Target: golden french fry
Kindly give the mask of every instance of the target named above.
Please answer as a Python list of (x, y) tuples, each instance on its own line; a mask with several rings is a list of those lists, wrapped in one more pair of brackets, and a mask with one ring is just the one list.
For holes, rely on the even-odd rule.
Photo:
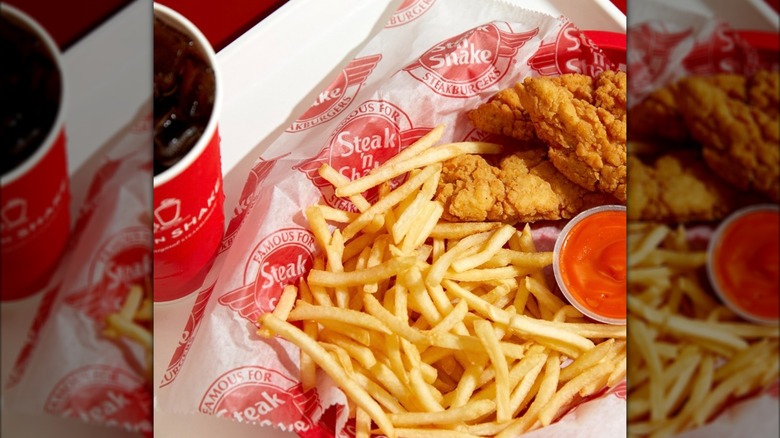
[(459, 155), (470, 154), (494, 154), (501, 151), (501, 146), (496, 144), (481, 142), (462, 142), (436, 146), (429, 149), (413, 158), (392, 163), (386, 166), (380, 166), (367, 176), (352, 181), (336, 189), (336, 196), (345, 197), (356, 195), (413, 169), (420, 168), (442, 162)]
[(416, 258), (411, 256), (402, 258), (394, 258), (373, 267), (359, 271), (345, 272), (331, 272), (313, 269), (309, 273), (307, 280), (311, 286), (334, 287), (342, 285), (347, 286), (356, 286), (374, 283), (387, 279), (400, 273), (412, 267), (416, 262)]
[[(518, 231), (512, 223), (442, 223), (443, 205), (434, 199), (445, 159), (466, 153), (494, 153), (501, 148), (490, 143), (466, 142), (435, 146), (445, 129), (441, 125), (364, 177), (351, 181), (326, 164), (318, 172), (335, 187), (338, 196), (347, 196), (360, 213), (351, 213), (320, 205), (307, 208), (306, 215), (320, 251), (315, 257), (313, 267), (299, 286), (297, 302), (291, 288), (285, 289), (275, 311), (260, 318), (261, 328), (284, 338), (301, 348), (301, 381), (307, 389), (315, 383), (317, 367), (326, 373), (345, 391), (358, 436), (382, 433), (399, 436), (451, 437), (493, 434), (508, 436), (532, 430), (551, 420), (578, 394), (589, 395), (625, 376), (626, 328), (589, 322), (548, 287), (542, 270), (552, 264), (552, 252), (537, 252), (529, 225)], [(656, 244), (641, 263), (663, 260), (676, 264), (671, 273), (685, 270), (684, 259), (661, 252)], [(372, 206), (360, 193), (379, 186), (379, 198)], [(690, 293), (680, 288), (679, 307)], [(283, 320), (302, 321), (303, 331)], [(574, 360), (562, 373), (561, 361)], [(373, 421), (379, 430), (369, 430)]]
[(281, 320), (270, 314), (266, 314), (261, 317), (262, 323), (275, 333), (293, 343), (303, 350), (322, 368), (330, 375), (339, 386), (360, 408), (364, 410), (388, 437), (396, 437), (395, 429), (386, 414), (381, 407), (365, 390), (352, 380), (326, 350), (293, 325)]

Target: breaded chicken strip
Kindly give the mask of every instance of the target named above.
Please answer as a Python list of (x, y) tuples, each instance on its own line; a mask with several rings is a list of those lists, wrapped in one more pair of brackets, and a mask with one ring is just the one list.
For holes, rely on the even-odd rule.
[(488, 133), (504, 135), (526, 142), (532, 142), (537, 140), (529, 114), (522, 109), (516, 92), (513, 87), (499, 92), (486, 103), (467, 113), (468, 118), (474, 127)]
[[(741, 190), (754, 190), (766, 195), (776, 202), (780, 202), (780, 122), (777, 105), (780, 93), (778, 76), (780, 72), (763, 72), (740, 80), (735, 77), (733, 89), (725, 89), (702, 77), (691, 77), (681, 80), (679, 84), (680, 92), (677, 97), (677, 103), (693, 138), (702, 144), (704, 160), (716, 174)], [(725, 75), (727, 79), (736, 75)]]
[(663, 140), (675, 143), (684, 143), (690, 140), (690, 136), (684, 120), (676, 104), (675, 94), (679, 92), (676, 83), (672, 83), (651, 93), (629, 111), (628, 135), (631, 140), (642, 140), (646, 141)]
[(699, 153), (692, 151), (680, 151), (663, 155), (655, 160), (653, 164), (647, 165), (635, 156), (628, 156), (627, 218), (632, 220), (667, 222), (713, 221), (721, 219), (734, 210), (738, 192), (714, 175), (703, 162)]
[[(484, 132), (508, 136), (527, 143), (539, 142), (534, 129), (532, 121), (528, 112), (524, 110), (520, 102), (516, 89), (513, 87), (502, 90), (492, 97), (487, 102), (468, 112), (467, 116), (473, 126)], [(589, 96), (592, 92), (593, 83), (589, 77), (582, 75), (565, 75), (549, 79), (557, 85), (564, 86), (576, 96)]]
[[(630, 140), (655, 141), (659, 140), (681, 144), (691, 141), (692, 139), (684, 118), (678, 107), (677, 100), (681, 90), (677, 81), (654, 91), (629, 111), (628, 135)], [(778, 76), (767, 71), (762, 71), (757, 74), (752, 87), (748, 89), (745, 76), (736, 74), (722, 74), (710, 76), (698, 76), (701, 80), (705, 81), (722, 90), (730, 97), (742, 100), (749, 99), (752, 106), (766, 112), (778, 111), (778, 103), (776, 99), (777, 82)]]
[(589, 192), (570, 181), (556, 170), (547, 157), (544, 149), (538, 148), (512, 154), (502, 158), (498, 166), (493, 166), (480, 155), (467, 155), (456, 157), (444, 163), (436, 197), (444, 206), (443, 219), (451, 221), (475, 221), (532, 222), (540, 220), (550, 220), (567, 219), (588, 208), (599, 205), (618, 203), (613, 197), (597, 192)]
[[(563, 75), (557, 78), (529, 78), (515, 87), (522, 106), (531, 116), (537, 136), (550, 147), (549, 156), (556, 168), (569, 179), (589, 191), (598, 191), (612, 195), (623, 203), (626, 198), (626, 75), (622, 72), (606, 71), (600, 74), (595, 80), (583, 75)], [(591, 86), (579, 86), (583, 81), (590, 82)], [(567, 82), (574, 82), (578, 86), (570, 86)]]

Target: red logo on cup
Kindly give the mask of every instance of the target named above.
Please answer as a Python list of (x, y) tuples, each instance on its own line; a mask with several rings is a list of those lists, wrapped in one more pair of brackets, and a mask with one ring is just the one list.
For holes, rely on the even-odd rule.
[(322, 409), (316, 387), (304, 392), (300, 383), (274, 370), (256, 366), (247, 366), (234, 369), (223, 374), (208, 388), (201, 401), (199, 407), (200, 413), (230, 418), (240, 422), (248, 422), (266, 426), (272, 426), (287, 432), (306, 432), (315, 427), (312, 418), (320, 416)]
[(685, 40), (693, 33), (690, 28), (677, 32), (672, 32), (664, 30), (656, 30), (649, 22), (630, 29), (628, 41), (631, 47), (627, 52), (629, 68), (631, 72), (631, 90), (645, 90), (653, 86), (663, 74), (667, 72), (670, 66), (671, 55), (680, 45)]
[(151, 432), (151, 401), (143, 379), (130, 372), (119, 368), (103, 365), (91, 365), (73, 371), (60, 380), (50, 393), (44, 405), (44, 411), (55, 415), (79, 419), (86, 422), (118, 427), (137, 432)]
[(736, 32), (725, 23), (719, 23), (708, 39), (702, 42), (697, 43), (683, 61), (683, 65), (690, 74), (706, 74), (740, 72), (745, 71), (748, 65), (758, 65), (757, 57), (750, 58), (749, 54), (753, 52), (745, 47), (739, 47), (739, 44), (745, 44), (736, 36)]
[(151, 273), (152, 262), (151, 257), (151, 234), (149, 229), (145, 227), (129, 227), (119, 232), (104, 243), (92, 260), (89, 275), (89, 283), (86, 289), (68, 296), (64, 299), (65, 303), (83, 311), (87, 315), (101, 324), (109, 314), (117, 311), (121, 306), (129, 290), (132, 285), (144, 285)]
[(431, 8), (435, 2), (435, 0), (404, 0), (391, 17), (388, 23), (385, 27), (390, 28), (400, 26), (417, 19)]
[(67, 180), (63, 179), (55, 187), (53, 194), (44, 198), (37, 196), (29, 198), (25, 195), (33, 196), (29, 193), (17, 194), (8, 193), (0, 207), (0, 237), (4, 251), (12, 251), (19, 247), (24, 245), (29, 241), (47, 232), (53, 222), (62, 214), (63, 210), (68, 208), (69, 194)]
[[(413, 128), (407, 114), (397, 106), (387, 101), (369, 100), (357, 107), (336, 129), (325, 147), (315, 156), (293, 167), (304, 173), (322, 193), (326, 203), (334, 207), (352, 211), (357, 211), (350, 201), (336, 197), (332, 185), (317, 173), (322, 164), (327, 163), (349, 179), (353, 180), (364, 175), (421, 137), (429, 129), (425, 128)], [(366, 197), (371, 203), (377, 198), (377, 189), (368, 190)]]
[(274, 309), (284, 287), (289, 284), (296, 284), (300, 278), (308, 272), (313, 263), (313, 254), (315, 250), (315, 241), (312, 232), (302, 228), (284, 228), (274, 232), (263, 239), (254, 249), (246, 265), (244, 273), (244, 286), (240, 288), (226, 293), (219, 298), (217, 302), (232, 309), (255, 325), (259, 316)]
[(377, 54), (352, 60), (326, 90), (321, 93), (311, 107), (287, 129), (287, 132), (299, 132), (313, 127), (333, 119), (344, 111), (351, 103), (368, 77), (381, 59), (381, 55)]
[(607, 59), (602, 50), (596, 47), (588, 37), (571, 23), (568, 23), (561, 28), (553, 41), (542, 43), (537, 51), (528, 61), (528, 65), (539, 74), (545, 76), (556, 76), (566, 73), (577, 73), (595, 76), (605, 70), (617, 70), (617, 65)]
[(196, 335), (214, 286), (214, 285), (200, 292), (197, 298), (183, 331), (180, 339), (165, 373), (160, 387), (166, 386), (174, 381), (182, 366)]
[[(519, 48), (538, 33), (538, 28), (526, 32), (514, 33), (507, 23), (490, 23), (470, 30), (441, 42), (427, 51), (416, 61), (403, 69), (413, 77), (426, 85), (439, 95), (450, 97), (471, 97), (498, 82), (512, 68), (513, 58)], [(499, 30), (499, 25), (503, 25), (507, 30)]]

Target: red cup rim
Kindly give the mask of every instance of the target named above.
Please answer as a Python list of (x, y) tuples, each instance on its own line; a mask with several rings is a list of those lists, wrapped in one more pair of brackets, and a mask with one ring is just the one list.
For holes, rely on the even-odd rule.
[(60, 74), (60, 98), (58, 110), (50, 130), (45, 138), (35, 152), (17, 167), (4, 175), (0, 181), (0, 185), (4, 186), (12, 183), (19, 179), (38, 163), (42, 158), (48, 154), (57, 141), (63, 131), (65, 115), (66, 100), (67, 96), (64, 66), (61, 51), (49, 33), (34, 19), (20, 10), (3, 2), (0, 6), (0, 13), (5, 17), (9, 18), (36, 35), (42, 40)]
[(196, 161), (207, 147), (216, 133), (218, 116), (221, 112), (222, 98), (222, 92), (221, 75), (214, 49), (205, 36), (192, 22), (171, 8), (155, 2), (154, 7), (154, 16), (161, 19), (167, 24), (192, 37), (197, 46), (205, 56), (207, 61), (211, 64), (215, 77), (215, 95), (212, 113), (201, 137), (193, 148), (178, 162), (153, 178), (153, 184), (155, 188), (167, 183), (174, 179)]

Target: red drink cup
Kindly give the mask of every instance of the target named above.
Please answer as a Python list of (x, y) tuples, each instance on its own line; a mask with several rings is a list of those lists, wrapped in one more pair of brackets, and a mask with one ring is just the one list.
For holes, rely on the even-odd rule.
[[(64, 127), (64, 112), (66, 97), (62, 55), (53, 40), (41, 26), (24, 13), (4, 3), (0, 8), (5, 32), (15, 29), (34, 38), (36, 48), (30, 51), (30, 45), (19, 50), (20, 58), (31, 60), (29, 65), (47, 65), (35, 74), (20, 69), (20, 74), (3, 72), (4, 104), (8, 105), (3, 112), (3, 173), (0, 179), (0, 226), (2, 285), (0, 300), (6, 301), (24, 298), (40, 290), (48, 283), (67, 244), (70, 230), (70, 195), (66, 156), (66, 139)], [(48, 91), (39, 95), (38, 85), (31, 85), (31, 91), (17, 83), (18, 78), (36, 78), (42, 71), (49, 79), (44, 82)], [(17, 125), (29, 123), (31, 129), (16, 130)], [(15, 67), (28, 63), (5, 60)], [(48, 93), (46, 104), (36, 100)], [(5, 93), (10, 90), (17, 98), (9, 98)], [(16, 122), (7, 123), (9, 113)], [(17, 149), (20, 141), (27, 145)], [(52, 109), (40, 112), (41, 107)], [(3, 70), (13, 67), (7, 64)], [(26, 151), (17, 155), (20, 150)]]
[[(214, 51), (209, 42), (193, 24), (176, 12), (162, 5), (154, 3), (154, 19), (190, 39), (206, 64), (213, 72), (213, 106), (202, 133), (189, 151), (167, 169), (157, 172), (158, 156), (155, 151), (154, 207), (154, 302), (172, 301), (183, 297), (195, 290), (210, 265), (213, 261), (224, 232), (223, 192), (220, 156), (220, 140), (217, 128), (217, 116), (220, 112), (222, 93)], [(155, 120), (158, 114), (159, 102), (155, 96)]]

